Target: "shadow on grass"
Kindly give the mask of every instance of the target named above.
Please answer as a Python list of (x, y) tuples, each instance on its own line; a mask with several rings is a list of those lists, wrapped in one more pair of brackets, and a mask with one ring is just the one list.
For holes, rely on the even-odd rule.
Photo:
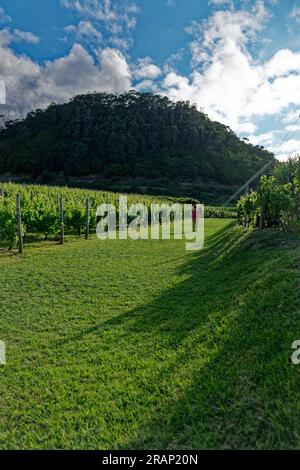
[[(298, 430), (300, 411), (298, 404), (300, 371), (291, 365), (291, 344), (300, 334), (299, 270), (291, 266), (299, 254), (275, 242), (274, 247), (264, 243), (264, 234), (233, 230), (231, 225), (208, 238), (206, 249), (189, 257), (178, 274), (184, 274), (184, 280), (147, 305), (93, 326), (68, 339), (68, 342), (81, 341), (88, 335), (96, 335), (100, 341), (105, 339), (106, 332), (113, 330), (119, 334), (120, 348), (125, 337), (128, 345), (126, 351), (134, 364), (148, 364), (153, 370), (147, 379), (141, 379), (138, 367), (132, 371), (133, 379), (149, 397), (147, 411), (143, 416), (139, 416), (137, 407), (134, 436), (131, 432), (118, 444), (119, 448), (191, 449), (208, 448), (294, 448), (300, 445), (300, 434)], [(253, 251), (253, 244), (261, 248)]]

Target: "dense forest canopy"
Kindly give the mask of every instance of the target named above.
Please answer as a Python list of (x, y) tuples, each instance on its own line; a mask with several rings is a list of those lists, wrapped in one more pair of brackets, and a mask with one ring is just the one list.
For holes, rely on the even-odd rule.
[(274, 156), (262, 147), (252, 145), (238, 138), (230, 128), (217, 122), (213, 122), (205, 115), (188, 102), (173, 102), (162, 96), (132, 91), (121, 95), (102, 93), (93, 93), (76, 97), (68, 103), (60, 105), (53, 104), (45, 110), (37, 110), (28, 114), (24, 120), (6, 122), (6, 127), (0, 131), (0, 173), (39, 175), (48, 172), (73, 176), (96, 174), (104, 178), (139, 178), (155, 179), (163, 177), (175, 181), (185, 181), (189, 182), (213, 180), (221, 184), (239, 184), (244, 182)]

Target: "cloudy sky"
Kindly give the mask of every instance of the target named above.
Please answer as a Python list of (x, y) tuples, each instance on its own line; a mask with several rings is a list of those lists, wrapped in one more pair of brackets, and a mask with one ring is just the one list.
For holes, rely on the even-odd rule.
[(6, 85), (6, 105), (0, 105), (0, 112), (15, 117), (53, 102), (65, 102), (76, 94), (91, 91), (122, 92), (134, 88), (141, 91), (152, 91), (164, 94), (175, 100), (189, 100), (211, 117), (228, 125), (239, 135), (271, 150), (282, 160), (300, 151), (300, 0), (151, 0), (0, 0), (0, 93), (3, 102), (3, 81)]

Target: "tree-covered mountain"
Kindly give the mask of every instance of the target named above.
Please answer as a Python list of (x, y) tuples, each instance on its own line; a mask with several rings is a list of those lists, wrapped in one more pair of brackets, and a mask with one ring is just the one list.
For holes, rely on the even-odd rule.
[(240, 140), (231, 129), (217, 122), (213, 122), (205, 115), (188, 102), (172, 102), (166, 97), (146, 93), (142, 94), (132, 91), (121, 95), (102, 93), (93, 93), (76, 97), (68, 103), (60, 105), (53, 104), (45, 110), (37, 110), (28, 114), (25, 119), (7, 122), (5, 128), (0, 131), (0, 173), (27, 174), (35, 177), (44, 173), (62, 174), (75, 177), (92, 174), (97, 174), (102, 180), (109, 179), (143, 178), (149, 180), (162, 178), (179, 182), (214, 181), (219, 184), (232, 185), (243, 183), (274, 156), (261, 147), (251, 145), (244, 140)]

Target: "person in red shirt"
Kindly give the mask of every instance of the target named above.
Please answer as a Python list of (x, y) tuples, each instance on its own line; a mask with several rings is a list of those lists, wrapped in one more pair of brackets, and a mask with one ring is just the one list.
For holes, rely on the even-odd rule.
[(192, 214), (193, 230), (194, 231), (196, 231), (196, 229), (198, 218), (198, 212), (196, 204), (193, 205)]

